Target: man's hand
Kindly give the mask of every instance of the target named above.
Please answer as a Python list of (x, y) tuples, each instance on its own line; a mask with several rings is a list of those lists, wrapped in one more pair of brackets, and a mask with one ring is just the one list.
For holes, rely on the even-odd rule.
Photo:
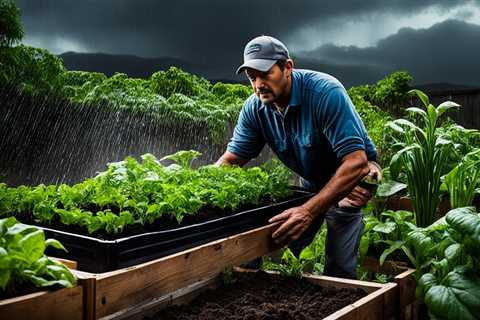
[[(356, 186), (348, 196), (343, 199), (338, 203), (339, 207), (355, 207), (359, 208), (364, 206), (372, 198), (374, 194), (370, 191), (366, 189), (359, 186)], [(382, 174), (380, 166), (376, 162), (370, 161), (368, 163), (368, 167), (370, 171), (367, 176), (378, 181), (382, 180)]]
[(273, 217), (269, 221), (269, 223), (279, 222), (283, 222), (278, 228), (272, 235), (273, 240), (277, 244), (287, 244), (293, 241), (298, 239), (301, 235), (311, 224), (314, 218), (312, 214), (305, 207), (300, 206), (288, 209), (281, 213)]

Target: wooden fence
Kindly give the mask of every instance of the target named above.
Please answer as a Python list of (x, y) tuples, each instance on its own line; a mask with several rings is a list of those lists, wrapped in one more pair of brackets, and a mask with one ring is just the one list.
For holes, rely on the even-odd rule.
[(480, 89), (475, 90), (467, 90), (451, 92), (441, 92), (433, 93), (429, 95), (431, 103), (432, 103), (436, 106), (441, 103), (448, 100), (453, 101), (461, 105), (461, 108), (457, 111), (450, 113), (450, 117), (458, 123), (466, 128), (480, 129)]

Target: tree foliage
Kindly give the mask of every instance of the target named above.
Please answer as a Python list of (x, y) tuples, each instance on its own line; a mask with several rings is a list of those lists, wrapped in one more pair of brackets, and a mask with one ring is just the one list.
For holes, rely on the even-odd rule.
[(24, 34), (22, 26), (20, 20), (20, 11), (13, 1), (9, 0), (0, 0), (0, 47), (8, 47), (13, 45), (18, 42), (22, 39)]

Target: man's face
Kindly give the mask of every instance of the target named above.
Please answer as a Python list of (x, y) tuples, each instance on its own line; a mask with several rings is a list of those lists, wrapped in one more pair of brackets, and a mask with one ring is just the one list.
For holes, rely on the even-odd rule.
[(282, 71), (278, 65), (274, 64), (268, 71), (264, 72), (250, 68), (246, 68), (245, 72), (250, 82), (255, 93), (264, 104), (270, 104), (276, 101), (280, 97), (284, 96), (288, 86), (288, 80), (287, 76), (288, 72), (287, 68)]

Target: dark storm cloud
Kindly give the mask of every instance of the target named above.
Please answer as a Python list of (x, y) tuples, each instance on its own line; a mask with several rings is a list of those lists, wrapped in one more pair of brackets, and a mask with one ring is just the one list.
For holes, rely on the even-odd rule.
[(467, 0), (397, 0), (391, 1), (379, 0), (321, 1), (302, 1), (280, 0), (274, 1), (246, 0), (237, 2), (222, 0), (201, 1), (197, 0), (158, 1), (136, 0), (96, 0), (69, 1), (45, 0), (21, 0), (17, 2), (23, 13), (23, 22), (28, 36), (40, 40), (52, 37), (63, 37), (80, 43), (90, 51), (117, 53), (126, 53), (152, 57), (165, 56), (172, 56), (206, 63), (212, 61), (231, 61), (234, 55), (239, 62), (244, 44), (252, 37), (261, 34), (270, 34), (283, 39), (300, 28), (338, 19), (373, 13), (391, 13), (406, 14), (429, 8), (444, 10), (471, 2)]
[(436, 24), (429, 28), (416, 30), (409, 28), (402, 29), (397, 33), (381, 40), (374, 47), (360, 48), (353, 46), (346, 47), (330, 45), (324, 45), (312, 51), (299, 54), (299, 59), (304, 58), (314, 64), (311, 60), (328, 65), (345, 66), (364, 66), (369, 73), (380, 74), (402, 69), (410, 71), (414, 77), (415, 83), (436, 82), (444, 82), (480, 85), (480, 26), (455, 20), (449, 20)]

